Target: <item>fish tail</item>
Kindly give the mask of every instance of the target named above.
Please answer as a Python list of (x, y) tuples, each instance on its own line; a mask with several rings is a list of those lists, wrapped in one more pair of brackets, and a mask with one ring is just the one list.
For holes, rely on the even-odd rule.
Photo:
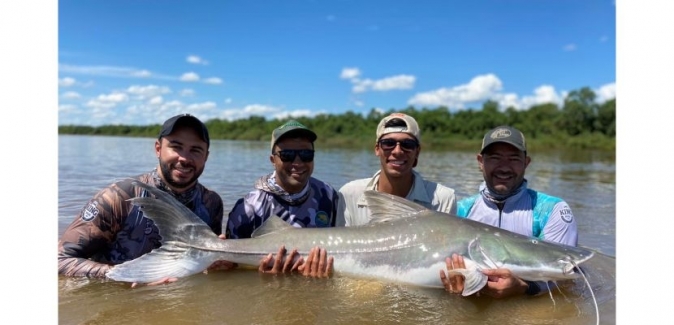
[(115, 266), (105, 275), (112, 280), (121, 281), (143, 283), (153, 282), (170, 277), (180, 278), (201, 272), (210, 266), (218, 257), (215, 252), (192, 247), (191, 243), (197, 238), (220, 241), (207, 224), (183, 205), (162, 191), (155, 188), (139, 182), (134, 182), (134, 185), (142, 187), (151, 193), (156, 197), (138, 197), (130, 199), (134, 205), (139, 206), (144, 215), (154, 221), (159, 230), (162, 246), (140, 257)]

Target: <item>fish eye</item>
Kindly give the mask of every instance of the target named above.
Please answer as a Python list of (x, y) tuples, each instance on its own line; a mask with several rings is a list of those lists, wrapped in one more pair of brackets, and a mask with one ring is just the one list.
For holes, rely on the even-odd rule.
[(532, 239), (531, 242), (533, 244), (538, 244), (538, 240)]

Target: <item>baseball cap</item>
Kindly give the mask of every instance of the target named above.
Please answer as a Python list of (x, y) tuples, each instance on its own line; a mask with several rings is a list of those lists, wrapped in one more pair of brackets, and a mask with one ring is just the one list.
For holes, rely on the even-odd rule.
[[(415, 119), (407, 114), (401, 113), (392, 113), (382, 119), (379, 123), (376, 131), (377, 141), (385, 134), (394, 133), (406, 133), (411, 135), (415, 137), (417, 141), (421, 142), (421, 135), (420, 129)], [(401, 120), (405, 123), (390, 123), (391, 121), (397, 119)]]
[(210, 145), (210, 140), (208, 131), (206, 126), (200, 120), (193, 116), (189, 114), (181, 114), (174, 116), (165, 121), (161, 128), (158, 138), (159, 139), (172, 133), (176, 126), (186, 126), (190, 127), (207, 143), (207, 147), (211, 146)]
[(312, 131), (304, 125), (295, 120), (291, 120), (278, 127), (273, 130), (271, 140), (271, 148), (273, 152), (274, 145), (284, 136), (294, 135), (300, 137), (305, 137), (309, 139), (313, 143), (317, 139), (317, 135)]
[(486, 133), (482, 141), (481, 154), (489, 145), (500, 142), (509, 144), (521, 151), (526, 152), (526, 145), (525, 138), (521, 131), (509, 126), (499, 126)]

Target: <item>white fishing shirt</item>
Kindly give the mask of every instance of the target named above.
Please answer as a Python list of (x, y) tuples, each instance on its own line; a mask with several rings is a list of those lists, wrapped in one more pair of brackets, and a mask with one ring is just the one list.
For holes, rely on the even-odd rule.
[(502, 210), (493, 202), (480, 193), (458, 202), (458, 216), (477, 221), (524, 235), (535, 237), (548, 241), (573, 246), (577, 246), (578, 237), (577, 224), (569, 205), (562, 199), (529, 189), (525, 186), (520, 192), (504, 201)]
[[(339, 191), (339, 197), (336, 226), (355, 226), (367, 224), (370, 220), (370, 212), (363, 194), (367, 190), (376, 190), (376, 188), (381, 171), (377, 171), (371, 178), (365, 178), (352, 181), (342, 186)], [(454, 190), (441, 184), (430, 181), (424, 180), (420, 174), (413, 170), (414, 178), (414, 183), (408, 194), (405, 198), (433, 210), (452, 214), (456, 214), (457, 206), (455, 194)]]

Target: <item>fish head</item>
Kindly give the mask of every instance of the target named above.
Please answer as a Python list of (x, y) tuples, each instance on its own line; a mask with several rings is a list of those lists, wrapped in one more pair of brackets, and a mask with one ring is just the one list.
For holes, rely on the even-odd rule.
[(479, 268), (487, 269), (504, 268), (510, 269), (514, 275), (529, 281), (552, 281), (578, 278), (580, 271), (577, 266), (594, 256), (594, 252), (588, 249), (549, 242), (508, 232), (496, 232), (489, 236), (478, 236), (470, 242), (468, 249), (469, 258), (477, 264)]

